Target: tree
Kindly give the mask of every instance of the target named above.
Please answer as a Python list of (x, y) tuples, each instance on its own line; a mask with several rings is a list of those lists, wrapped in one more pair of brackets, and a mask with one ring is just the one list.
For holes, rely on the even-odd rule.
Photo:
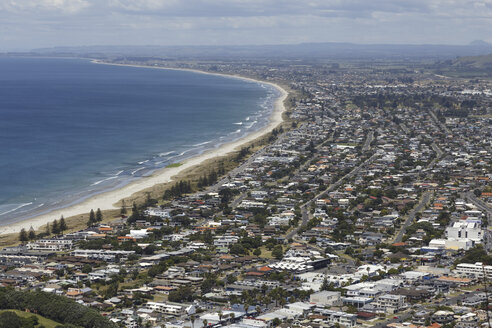
[(46, 227), (45, 232), (48, 237), (51, 233), (51, 229), (50, 228), (49, 221), (46, 225)]
[(31, 226), (29, 230), (28, 235), (29, 240), (35, 240), (36, 238), (36, 234), (32, 226)]
[(102, 212), (101, 211), (99, 207), (96, 212), (95, 219), (97, 222), (101, 222), (103, 218)]
[(63, 234), (64, 231), (67, 230), (67, 226), (64, 218), (63, 215), (62, 215), (60, 219), (59, 228), (60, 232)]
[(132, 206), (132, 214), (128, 217), (127, 221), (129, 224), (133, 223), (138, 220), (140, 219), (140, 213), (137, 206), (135, 202), (134, 202)]
[(113, 282), (112, 282), (104, 292), (104, 296), (105, 298), (109, 298), (113, 297), (117, 295), (119, 285), (117, 281)]
[(186, 287), (181, 287), (178, 289), (169, 293), (168, 300), (172, 302), (179, 302), (177, 303), (184, 302), (188, 302), (193, 300), (193, 290), (188, 286), (184, 286)]
[(52, 224), (52, 233), (56, 235), (57, 235), (61, 232), (60, 231), (59, 225), (57, 220), (55, 219)]
[(0, 314), (0, 328), (20, 328), (25, 327), (23, 324), (22, 319), (18, 316), (12, 311), (7, 311)]
[(93, 209), (92, 208), (89, 214), (89, 219), (87, 223), (87, 226), (90, 227), (94, 225), (96, 221), (95, 214)]
[(127, 212), (125, 202), (126, 201), (122, 200), (122, 204), (121, 206), (120, 213), (122, 216), (127, 214)]
[(237, 280), (236, 276), (232, 275), (227, 275), (226, 277), (226, 281), (228, 284), (232, 284), (237, 281)]
[(90, 264), (86, 264), (82, 267), (81, 271), (84, 273), (86, 273), (86, 274), (91, 272), (92, 270), (92, 266)]
[(27, 242), (28, 240), (28, 235), (25, 229), (23, 228), (22, 228), (19, 235), (19, 240), (23, 243)]
[(281, 323), (281, 320), (278, 318), (274, 318), (273, 322), (272, 322), (274, 327), (278, 327)]
[(271, 255), (277, 259), (282, 259), (283, 255), (283, 250), (281, 245), (276, 245), (273, 249)]
[(260, 256), (261, 254), (262, 253), (260, 248), (258, 248), (254, 250), (253, 253), (255, 256)]

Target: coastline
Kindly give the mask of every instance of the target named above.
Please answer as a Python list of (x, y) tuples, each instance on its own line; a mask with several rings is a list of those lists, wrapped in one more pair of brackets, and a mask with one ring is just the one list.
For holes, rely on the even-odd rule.
[(269, 119), (268, 125), (234, 141), (225, 143), (216, 148), (210, 149), (196, 156), (191, 157), (183, 161), (179, 167), (170, 167), (159, 169), (154, 172), (149, 176), (143, 177), (120, 188), (100, 193), (78, 203), (37, 216), (24, 220), (0, 226), (0, 235), (5, 235), (17, 233), (23, 228), (27, 230), (31, 227), (36, 230), (55, 219), (59, 219), (62, 215), (67, 218), (88, 213), (91, 209), (114, 210), (119, 208), (115, 205), (123, 199), (130, 197), (137, 193), (155, 186), (173, 181), (173, 177), (186, 170), (200, 165), (209, 160), (226, 155), (238, 149), (242, 146), (259, 138), (271, 131), (283, 122), (283, 114), (286, 110), (284, 102), (288, 95), (287, 91), (275, 83), (257, 80), (250, 78), (234, 75), (207, 72), (191, 69), (170, 68), (139, 65), (132, 65), (108, 63), (95, 60), (90, 61), (96, 64), (107, 65), (124, 66), (154, 69), (175, 70), (188, 71), (203, 74), (207, 74), (239, 79), (262, 84), (267, 84), (275, 88), (280, 92), (280, 96), (275, 100), (273, 109)]

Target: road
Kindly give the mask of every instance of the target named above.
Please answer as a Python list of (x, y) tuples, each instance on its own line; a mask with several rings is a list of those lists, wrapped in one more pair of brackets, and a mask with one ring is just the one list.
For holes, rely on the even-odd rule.
[(427, 165), (427, 168), (432, 168), (436, 163), (443, 155), (444, 153), (438, 145), (434, 142), (431, 145), (431, 147), (436, 154), (435, 158)]
[(425, 206), (429, 201), (431, 196), (431, 192), (427, 191), (422, 195), (422, 196), (418, 204), (412, 209), (402, 227), (399, 232), (396, 236), (393, 243), (397, 243), (402, 241), (402, 239), (407, 227), (411, 225), (414, 221), (416, 214), (420, 212)]
[(344, 180), (350, 178), (360, 172), (360, 171), (364, 166), (372, 161), (380, 155), (376, 153), (370, 157), (358, 166), (341, 178), (334, 183), (330, 185), (323, 191), (319, 193), (313, 198), (300, 206), (302, 214), (302, 223), (300, 224), (290, 232), (286, 235), (286, 239), (292, 238), (296, 234), (300, 227), (308, 222), (310, 217), (309, 208), (311, 204), (317, 200), (322, 196), (327, 193), (332, 191), (340, 186)]
[(371, 146), (372, 141), (373, 143), (374, 137), (374, 131), (371, 130), (368, 134), (366, 138), (365, 142), (362, 148), (362, 152), (366, 152), (366, 151), (370, 150)]
[(433, 119), (435, 123), (439, 126), (439, 128), (447, 134), (450, 135), (452, 135), (452, 132), (441, 122), (439, 120), (432, 109), (429, 109), (429, 113)]
[(410, 132), (410, 131), (407, 126), (403, 123), (401, 123), (399, 124), (400, 128), (404, 131), (404, 133), (408, 135)]
[(489, 207), (488, 207), (486, 203), (481, 200), (477, 198), (473, 192), (467, 192), (464, 196), (478, 208), (486, 213), (486, 214), (488, 218), (492, 217), (492, 209)]

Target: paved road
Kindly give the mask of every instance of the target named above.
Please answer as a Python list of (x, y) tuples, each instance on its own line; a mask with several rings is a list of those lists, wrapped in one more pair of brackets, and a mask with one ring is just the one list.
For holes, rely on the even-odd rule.
[(403, 123), (398, 124), (400, 125), (400, 127), (404, 132), (404, 133), (408, 135), (410, 132), (410, 131), (407, 126)]
[(301, 226), (309, 221), (310, 215), (309, 209), (311, 204), (317, 200), (322, 196), (327, 193), (332, 191), (340, 186), (343, 182), (345, 180), (359, 173), (362, 168), (367, 164), (371, 162), (380, 155), (376, 153), (370, 157), (358, 166), (341, 178), (336, 182), (330, 185), (323, 191), (319, 193), (313, 198), (300, 206), (302, 214), (302, 223), (286, 235), (286, 239), (292, 238), (297, 232)]
[(416, 214), (420, 212), (425, 206), (429, 201), (431, 196), (431, 192), (427, 191), (422, 195), (422, 196), (418, 204), (412, 209), (402, 227), (397, 235), (394, 240), (394, 244), (402, 241), (402, 239), (407, 227), (411, 225), (414, 221)]
[(344, 181), (345, 180), (352, 177), (360, 172), (364, 166), (370, 163), (376, 159), (379, 155), (379, 153), (375, 153), (370, 157), (358, 166), (338, 180), (338, 181), (330, 185), (323, 191), (317, 194), (315, 197), (308, 201), (303, 205), (300, 207), (306, 207), (309, 205), (313, 202), (317, 200), (327, 193), (332, 191), (340, 186)]
[(374, 137), (374, 131), (371, 130), (368, 134), (366, 138), (365, 142), (362, 148), (362, 152), (364, 152), (370, 150), (371, 146), (372, 141), (373, 143)]
[(450, 135), (452, 135), (452, 132), (440, 121), (439, 120), (432, 109), (429, 109), (429, 112), (434, 121), (439, 127), (439, 128), (447, 134)]
[(473, 192), (467, 192), (465, 195), (466, 198), (471, 202), (478, 208), (486, 213), (486, 214), (489, 218), (492, 217), (492, 210), (486, 203), (481, 200), (477, 198)]
[(434, 142), (431, 145), (431, 147), (436, 154), (435, 158), (427, 165), (427, 168), (432, 168), (436, 163), (444, 154), (444, 153), (438, 145)]
[(484, 237), (484, 242), (486, 249), (488, 252), (492, 252), (492, 231), (490, 225), (486, 231), (485, 230)]
[(301, 223), (299, 225), (286, 235), (286, 239), (289, 239), (294, 237), (297, 233), (300, 227), (304, 225), (309, 221), (310, 215), (309, 211), (307, 207), (301, 207), (302, 219)]
[[(473, 192), (468, 192), (466, 193), (462, 193), (460, 197), (465, 198), (472, 203), (479, 209), (485, 212), (489, 227), (492, 223), (492, 209), (484, 202), (475, 196)], [(490, 252), (492, 252), (492, 232), (490, 229), (486, 229), (484, 235), (484, 242), (486, 249)]]

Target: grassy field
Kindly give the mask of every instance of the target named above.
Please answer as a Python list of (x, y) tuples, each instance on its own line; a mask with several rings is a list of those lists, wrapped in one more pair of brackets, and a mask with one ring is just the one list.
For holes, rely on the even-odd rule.
[(261, 248), (260, 246), (261, 253), (260, 258), (269, 259), (273, 259), (273, 256), (271, 255), (271, 251), (270, 251), (265, 247), (267, 246), (262, 246)]
[(34, 315), (38, 318), (39, 326), (43, 326), (46, 328), (54, 328), (59, 325), (61, 325), (61, 324), (54, 321), (46, 318), (42, 316), (36, 314), (25, 312), (18, 310), (1, 310), (0, 313), (3, 312), (8, 312), (6, 311), (14, 312), (17, 316), (21, 317), (26, 318), (30, 317)]

